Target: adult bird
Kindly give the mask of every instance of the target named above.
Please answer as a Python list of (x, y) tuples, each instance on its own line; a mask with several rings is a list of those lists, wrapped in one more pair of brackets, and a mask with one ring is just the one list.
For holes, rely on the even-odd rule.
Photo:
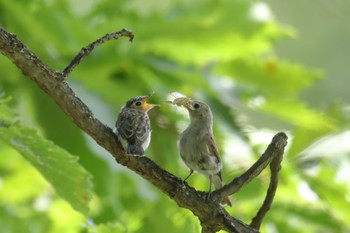
[(151, 131), (150, 120), (148, 115), (148, 111), (154, 107), (159, 105), (155, 104), (151, 104), (146, 101), (153, 95), (151, 94), (144, 96), (140, 96), (134, 97), (127, 101), (125, 105), (121, 109), (119, 113), (118, 118), (115, 125), (115, 132), (118, 138), (127, 154), (138, 155), (142, 156), (145, 152), (149, 145), (151, 140)]
[[(183, 106), (188, 110), (190, 118), (190, 123), (186, 129), (181, 133), (178, 145), (181, 158), (186, 165), (186, 166), (190, 168), (190, 174), (183, 180), (186, 181), (192, 174), (195, 171), (209, 178), (210, 183), (209, 196), (211, 192), (212, 184), (214, 184), (215, 189), (219, 189), (223, 187), (224, 183), (223, 182), (221, 173), (222, 167), (222, 163), (213, 134), (212, 126), (213, 124), (213, 116), (210, 107), (205, 103), (196, 100), (192, 100), (186, 97), (180, 97), (171, 102), (179, 106)], [(232, 205), (228, 197), (225, 197), (221, 202), (221, 204), (226, 204), (232, 207)]]

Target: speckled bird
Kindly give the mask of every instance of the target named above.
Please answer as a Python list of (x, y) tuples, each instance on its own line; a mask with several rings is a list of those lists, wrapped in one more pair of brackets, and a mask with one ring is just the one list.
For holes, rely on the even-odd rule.
[(148, 115), (148, 111), (154, 107), (160, 105), (147, 103), (148, 99), (153, 95), (151, 94), (144, 96), (138, 96), (130, 99), (126, 103), (121, 109), (119, 113), (118, 118), (115, 125), (115, 132), (118, 138), (127, 154), (138, 155), (143, 156), (145, 152), (149, 145), (151, 140), (151, 131), (150, 120)]

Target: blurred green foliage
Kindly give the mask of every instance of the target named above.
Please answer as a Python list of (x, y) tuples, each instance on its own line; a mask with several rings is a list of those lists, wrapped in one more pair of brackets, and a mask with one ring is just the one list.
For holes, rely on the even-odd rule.
[(78, 157), (72, 156), (61, 148), (46, 140), (41, 136), (37, 134), (34, 130), (27, 128), (22, 125), (17, 121), (12, 121), (15, 119), (14, 115), (9, 108), (0, 101), (0, 112), (3, 114), (2, 117), (0, 132), (0, 138), (11, 147), (20, 153), (54, 186), (58, 194), (69, 201), (75, 209), (83, 213), (88, 213), (87, 203), (90, 199), (92, 195), (92, 183), (88, 172), (78, 163), (77, 164)]
[[(154, 91), (153, 102), (162, 103), (170, 92), (175, 90), (207, 102), (212, 106), (214, 117), (214, 131), (224, 162), (224, 178), (227, 182), (246, 169), (255, 161), (277, 131), (286, 131), (290, 139), (283, 163), (276, 199), (262, 227), (262, 232), (350, 232), (349, 215), (349, 148), (347, 144), (348, 109), (341, 103), (333, 102), (328, 109), (321, 111), (300, 98), (300, 93), (323, 77), (322, 70), (312, 70), (302, 65), (281, 60), (274, 52), (276, 42), (294, 35), (294, 31), (261, 13), (263, 5), (255, 1), (226, 0), (220, 1), (200, 0), (194, 1), (86, 0), (71, 1), (61, 0), (0, 1), (0, 26), (18, 36), (26, 46), (54, 69), (63, 70), (80, 49), (104, 34), (126, 28), (131, 29), (135, 35), (133, 44), (122, 38), (99, 47), (70, 74), (68, 81), (77, 94), (103, 122), (112, 127), (120, 108), (128, 98)], [(4, 56), (0, 56), (0, 232), (164, 232), (200, 232), (199, 222), (189, 211), (180, 208), (166, 196), (136, 174), (115, 163), (111, 156), (74, 125), (66, 115)], [(189, 121), (184, 111), (163, 104), (150, 112), (153, 128), (152, 143), (146, 154), (167, 170), (180, 177), (185, 177), (189, 171), (180, 161), (176, 146), (178, 135)], [(233, 207), (226, 209), (234, 216), (248, 223), (261, 205), (268, 183), (269, 172), (265, 172), (232, 198)], [(196, 174), (188, 182), (197, 189), (208, 190), (208, 180)]]

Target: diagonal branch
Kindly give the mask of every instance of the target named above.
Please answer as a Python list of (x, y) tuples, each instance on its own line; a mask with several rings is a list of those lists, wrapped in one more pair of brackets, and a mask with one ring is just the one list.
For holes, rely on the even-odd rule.
[(124, 29), (121, 30), (116, 32), (110, 33), (109, 33), (93, 42), (81, 49), (80, 51), (74, 58), (68, 66), (64, 69), (62, 73), (65, 77), (70, 73), (71, 73), (76, 66), (80, 64), (81, 61), (85, 58), (98, 46), (108, 41), (113, 39), (117, 39), (123, 36), (129, 37), (130, 42), (134, 39), (134, 35), (131, 31)]
[[(77, 126), (87, 133), (100, 145), (110, 152), (117, 162), (127, 167), (137, 173), (157, 187), (177, 203), (180, 207), (189, 209), (199, 218), (204, 232), (215, 232), (221, 230), (225, 230), (229, 232), (252, 233), (256, 233), (259, 231), (229, 215), (225, 209), (221, 206), (218, 201), (221, 197), (226, 196), (238, 191), (242, 186), (246, 184), (259, 174), (277, 155), (277, 150), (281, 151), (286, 144), (287, 137), (284, 133), (280, 133), (275, 136), (268, 148), (261, 158), (245, 173), (220, 190), (214, 192), (211, 200), (207, 200), (207, 194), (196, 190), (188, 186), (183, 184), (182, 180), (163, 169), (150, 159), (146, 157), (138, 157), (126, 155), (111, 129), (102, 123), (96, 118), (88, 107), (79, 99), (65, 81), (65, 75), (72, 71), (87, 54), (77, 55), (63, 73), (54, 71), (28, 50), (16, 36), (0, 28), (0, 49), (1, 53), (10, 59), (18, 68), (52, 98), (56, 103), (72, 120)], [(132, 39), (132, 34), (129, 30), (126, 36)], [(119, 35), (118, 32), (114, 35)]]

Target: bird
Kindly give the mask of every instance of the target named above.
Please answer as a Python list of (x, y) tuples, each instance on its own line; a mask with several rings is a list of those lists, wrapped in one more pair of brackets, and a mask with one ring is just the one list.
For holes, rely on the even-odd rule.
[(115, 125), (115, 133), (122, 146), (127, 154), (143, 156), (150, 143), (151, 139), (151, 129), (150, 120), (147, 112), (159, 104), (151, 104), (146, 101), (150, 98), (154, 93), (143, 96), (137, 96), (130, 99), (123, 105), (118, 115)]
[[(213, 117), (211, 109), (206, 103), (196, 100), (192, 100), (186, 97), (180, 97), (171, 102), (174, 104), (185, 107), (188, 110), (190, 119), (190, 123), (186, 129), (180, 134), (178, 145), (180, 156), (185, 164), (190, 170), (190, 174), (183, 180), (186, 181), (193, 173), (195, 171), (207, 177), (210, 182), (208, 197), (210, 196), (211, 192), (212, 184), (214, 184), (215, 189), (221, 189), (224, 185), (221, 172), (223, 167), (213, 134), (212, 126), (213, 124)], [(232, 205), (228, 197), (226, 197), (221, 200), (220, 204), (232, 206)]]

